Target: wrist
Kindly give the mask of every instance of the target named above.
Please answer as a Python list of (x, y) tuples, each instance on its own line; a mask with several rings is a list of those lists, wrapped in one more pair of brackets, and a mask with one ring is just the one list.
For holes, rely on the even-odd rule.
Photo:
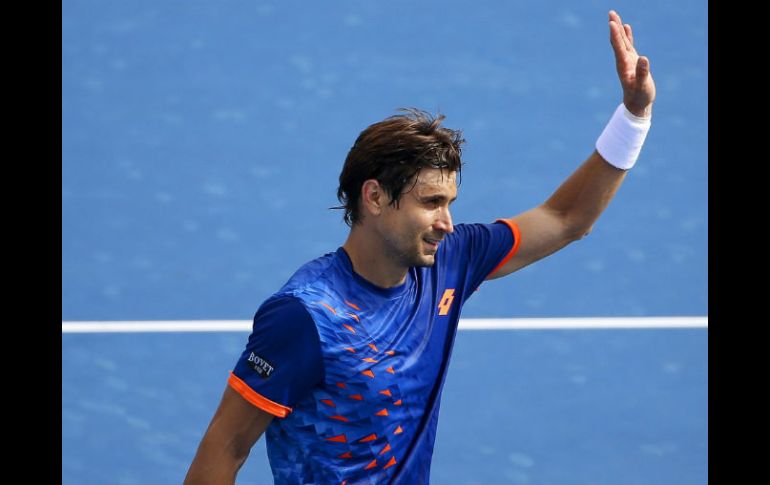
[(627, 102), (624, 100), (623, 104), (629, 115), (633, 116), (637, 118), (650, 118), (652, 111), (652, 103), (645, 105), (641, 105), (635, 104), (631, 102)]
[(606, 161), (617, 168), (628, 171), (636, 162), (651, 125), (651, 105), (646, 106), (649, 112), (647, 117), (641, 117), (629, 110), (622, 102), (617, 108), (596, 143), (596, 150)]

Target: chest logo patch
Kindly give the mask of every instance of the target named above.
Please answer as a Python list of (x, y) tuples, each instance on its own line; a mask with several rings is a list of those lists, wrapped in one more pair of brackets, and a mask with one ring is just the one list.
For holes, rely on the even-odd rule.
[(439, 303), (438, 307), (439, 311), (438, 315), (447, 315), (451, 307), (452, 303), (454, 299), (454, 295), (455, 289), (446, 289), (443, 294)]

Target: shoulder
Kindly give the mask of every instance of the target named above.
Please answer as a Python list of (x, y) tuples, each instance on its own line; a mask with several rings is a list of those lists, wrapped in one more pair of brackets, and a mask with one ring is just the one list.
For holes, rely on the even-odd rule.
[(290, 294), (277, 293), (266, 300), (259, 308), (254, 318), (269, 318), (276, 315), (285, 316), (303, 316), (307, 314), (307, 310), (300, 299)]
[(275, 295), (298, 295), (306, 291), (310, 288), (330, 284), (338, 275), (340, 265), (338, 251), (328, 253), (304, 264), (299, 268), (295, 272), (284, 285)]
[(274, 338), (291, 339), (297, 336), (316, 332), (311, 332), (315, 327), (314, 319), (301, 300), (295, 296), (284, 294), (276, 294), (266, 300), (258, 309), (253, 319), (253, 335), (270, 335)]
[(498, 220), (490, 223), (463, 223), (455, 225), (452, 233), (447, 235), (447, 238), (453, 238), (457, 239), (479, 237), (489, 236), (499, 232), (502, 233), (510, 233), (510, 230), (507, 224), (502, 220)]
[(465, 223), (454, 225), (454, 231), (446, 236), (444, 247), (445, 251), (450, 251), (467, 250), (499, 241), (505, 243), (511, 242), (512, 238), (512, 232), (508, 225), (501, 220), (490, 223)]

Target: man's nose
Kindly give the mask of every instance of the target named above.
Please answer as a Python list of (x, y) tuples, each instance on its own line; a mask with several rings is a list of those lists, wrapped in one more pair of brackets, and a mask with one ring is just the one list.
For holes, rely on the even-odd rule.
[(440, 211), (439, 217), (436, 221), (435, 225), (434, 225), (436, 229), (448, 234), (453, 233), (453, 226), (451, 214), (449, 208), (445, 208)]

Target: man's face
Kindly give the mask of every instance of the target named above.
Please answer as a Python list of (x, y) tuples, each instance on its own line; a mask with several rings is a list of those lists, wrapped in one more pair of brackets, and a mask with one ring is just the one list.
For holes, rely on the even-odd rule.
[[(453, 226), (449, 206), (457, 197), (456, 173), (434, 168), (424, 168), (419, 171), (417, 180), (412, 189), (402, 195), (397, 208), (387, 204), (383, 211), (378, 227), (385, 242), (384, 249), (388, 258), (405, 267), (418, 266), (432, 266), (435, 261), (435, 255), (442, 240), (446, 234), (453, 232)], [(407, 189), (412, 186), (412, 182), (407, 182)]]

